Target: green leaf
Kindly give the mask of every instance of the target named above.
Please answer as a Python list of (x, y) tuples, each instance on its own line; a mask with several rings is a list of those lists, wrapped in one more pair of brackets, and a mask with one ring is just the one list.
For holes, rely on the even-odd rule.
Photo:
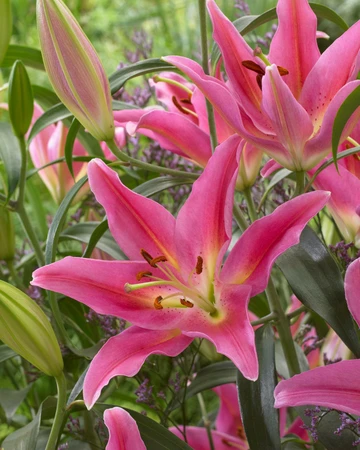
[(7, 51), (12, 33), (12, 27), (13, 23), (12, 18), (11, 4), (10, 0), (2, 0), (1, 4), (0, 25), (0, 67), (2, 62)]
[(18, 356), (14, 351), (7, 346), (5, 345), (0, 345), (0, 363), (1, 363), (15, 356)]
[(0, 123), (0, 157), (4, 163), (5, 168), (7, 176), (7, 199), (9, 200), (16, 188), (19, 182), (20, 177), (21, 163), (21, 153), (18, 140), (14, 135), (11, 128), (10, 124), (6, 123)]
[(116, 111), (123, 110), (136, 109), (140, 109), (138, 106), (130, 104), (120, 101), (116, 100), (112, 100), (112, 109)]
[(125, 255), (122, 253), (113, 237), (108, 229), (107, 221), (102, 222), (85, 222), (76, 224), (66, 229), (60, 236), (60, 241), (71, 239), (87, 244), (89, 244), (90, 240), (94, 238), (94, 232), (102, 234), (95, 244), (96, 247), (105, 252), (114, 258), (119, 260), (126, 259)]
[(50, 227), (46, 244), (45, 255), (45, 261), (47, 265), (55, 261), (56, 251), (61, 231), (62, 231), (66, 218), (67, 213), (69, 209), (74, 198), (81, 188), (87, 181), (87, 176), (84, 176), (72, 187), (63, 200), (60, 206), (55, 215), (52, 223)]
[(276, 173), (272, 178), (267, 187), (262, 197), (258, 207), (259, 211), (267, 197), (267, 196), (273, 187), (282, 180), (287, 177), (293, 172), (285, 168), (284, 168), (276, 172)]
[(69, 396), (67, 403), (67, 407), (73, 402), (74, 402), (80, 393), (82, 392), (85, 378), (86, 375), (90, 366), (89, 365), (81, 375), (74, 386)]
[(159, 58), (152, 58), (132, 64), (119, 70), (114, 73), (109, 77), (111, 92), (113, 94), (119, 90), (129, 79), (150, 73), (155, 72), (170, 70), (174, 70), (175, 67)]
[(60, 101), (58, 97), (53, 91), (42, 86), (32, 84), (32, 89), (34, 97), (38, 103), (39, 103), (46, 109), (47, 109), (59, 103), (60, 103)]
[[(135, 411), (125, 408), (127, 411), (137, 423), (141, 437), (145, 444), (147, 450), (193, 450), (187, 444), (164, 427), (153, 420)], [(116, 405), (108, 405), (96, 404), (93, 408), (102, 413), (107, 409)]]
[(73, 163), (72, 155), (73, 151), (73, 149), (77, 134), (81, 126), (80, 122), (75, 118), (74, 118), (70, 127), (66, 138), (64, 154), (65, 156), (65, 160), (68, 168), (73, 178), (74, 178)]
[[(286, 442), (281, 445), (281, 450), (307, 450), (307, 447), (303, 444), (295, 442)], [(294, 438), (296, 438), (295, 435)]]
[(334, 10), (329, 7), (322, 4), (314, 3), (310, 2), (310, 5), (312, 9), (318, 18), (325, 19), (330, 21), (337, 25), (345, 31), (349, 28), (348, 24), (346, 23), (342, 17), (337, 14)]
[(277, 259), (277, 263), (291, 287), (294, 293), (303, 304), (317, 313), (329, 324), (356, 356), (360, 358), (360, 345), (352, 317), (348, 309), (345, 297), (343, 280), (338, 267), (326, 248), (311, 228), (307, 227), (303, 231), (299, 244), (289, 249)]
[(280, 449), (280, 438), (278, 410), (274, 408), (274, 391), (276, 382), (274, 335), (271, 325), (265, 325), (255, 331), (255, 340), (259, 363), (259, 379), (253, 382), (247, 379), (238, 370), (237, 381), (241, 414), (245, 431), (251, 450), (275, 450)]
[(32, 128), (28, 138), (28, 143), (30, 143), (38, 133), (39, 134), (43, 129), (56, 122), (63, 120), (72, 116), (72, 115), (62, 103), (55, 105), (49, 109), (41, 116), (37, 119)]
[(337, 155), (338, 147), (341, 142), (341, 136), (344, 129), (347, 123), (351, 116), (360, 105), (360, 86), (357, 86), (352, 92), (345, 100), (340, 107), (336, 115), (334, 122), (332, 134), (332, 152), (334, 163), (337, 168)]
[(7, 52), (1, 65), (1, 67), (11, 67), (16, 60), (21, 60), (26, 66), (40, 70), (45, 70), (42, 57), (40, 50), (25, 46), (15, 45), (9, 45)]
[(3, 441), (2, 446), (3, 450), (36, 450), (36, 443), (39, 431), (41, 416), (42, 407), (40, 407), (34, 419), (28, 424), (24, 427), (19, 429), (10, 435)]
[[(281, 377), (286, 379), (290, 378), (289, 370), (286, 361), (281, 343), (279, 340), (276, 340), (275, 345), (275, 363), (277, 372)], [(296, 342), (294, 342), (295, 348), (300, 366), (301, 372), (309, 370), (309, 366), (308, 361), (301, 348)]]
[(170, 188), (176, 186), (186, 184), (193, 184), (194, 180), (183, 178), (185, 177), (171, 176), (162, 176), (153, 179), (141, 184), (134, 189), (135, 192), (146, 197), (150, 197), (162, 191)]
[(6, 389), (0, 389), (0, 404), (5, 413), (7, 421), (10, 421), (18, 408), (22, 403), (25, 399), (28, 393), (32, 386), (29, 385), (25, 388), (20, 390)]

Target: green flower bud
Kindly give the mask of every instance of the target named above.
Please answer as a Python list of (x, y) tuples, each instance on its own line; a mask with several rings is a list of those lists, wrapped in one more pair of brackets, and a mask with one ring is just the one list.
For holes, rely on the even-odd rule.
[(41, 371), (50, 376), (58, 377), (63, 372), (63, 361), (60, 349), (54, 332), (46, 315), (36, 303), (24, 293), (10, 284), (0, 281), (0, 339), (14, 351), (27, 360)]
[(0, 67), (5, 55), (7, 51), (10, 40), (12, 33), (12, 16), (11, 9), (10, 0), (1, 0), (0, 3)]
[(13, 221), (11, 213), (4, 207), (0, 206), (0, 260), (4, 260), (6, 261), (14, 259), (15, 249), (15, 237)]

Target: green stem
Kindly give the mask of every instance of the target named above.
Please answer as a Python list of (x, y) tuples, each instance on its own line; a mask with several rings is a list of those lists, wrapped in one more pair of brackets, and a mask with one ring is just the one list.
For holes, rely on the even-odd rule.
[(25, 202), (26, 173), (27, 165), (27, 159), (26, 144), (23, 136), (18, 138), (21, 152), (21, 166), (19, 184), (19, 191), (16, 210), (19, 216), (25, 231), (33, 249), (36, 255), (37, 263), (38, 261), (39, 266), (43, 266), (45, 262), (44, 256), (42, 251), (41, 246), (35, 233), (24, 206)]
[(295, 197), (304, 193), (305, 185), (305, 175), (304, 171), (297, 171), (296, 173), (295, 171), (296, 179), (296, 187), (295, 191), (294, 196)]
[[(200, 24), (201, 43), (202, 59), (202, 67), (206, 75), (209, 75), (209, 59), (207, 37), (207, 29), (206, 20), (207, 16), (206, 11), (206, 0), (198, 0), (198, 4)], [(217, 145), (217, 140), (216, 127), (214, 113), (213, 108), (210, 102), (206, 98), (206, 104), (210, 136), (213, 153)]]
[(171, 175), (174, 176), (183, 176), (184, 178), (196, 180), (200, 175), (200, 174), (189, 173), (184, 171), (179, 171), (172, 169), (162, 167), (147, 163), (136, 159), (131, 157), (125, 153), (119, 150), (114, 140), (110, 141), (106, 141), (106, 143), (114, 155), (121, 161), (129, 163), (134, 166), (152, 172)]
[(198, 393), (197, 396), (199, 403), (205, 428), (207, 433), (209, 442), (210, 450), (215, 450), (214, 442), (213, 441), (211, 430), (211, 423), (208, 418), (206, 407), (204, 400), (201, 393)]
[(286, 315), (283, 310), (275, 287), (271, 278), (270, 278), (266, 292), (267, 297), (272, 314), (273, 313), (277, 314), (278, 319), (276, 325), (283, 350), (284, 354), (287, 364), (289, 371), (291, 377), (301, 372), (298, 360), (294, 343), (291, 332), (289, 319)]
[(63, 419), (65, 415), (66, 411), (66, 400), (67, 396), (66, 385), (66, 381), (63, 371), (56, 379), (58, 395), (57, 406), (55, 415), (49, 438), (45, 450), (56, 450), (59, 439), (62, 432), (63, 426)]
[(234, 203), (233, 210), (233, 214), (236, 221), (241, 231), (243, 232), (247, 229), (249, 225), (240, 208), (237, 203)]
[(303, 312), (305, 312), (309, 309), (306, 306), (302, 305), (302, 306), (287, 314), (288, 319), (291, 319), (298, 316), (299, 315)]
[(251, 322), (251, 324), (252, 326), (261, 325), (263, 324), (277, 319), (278, 317), (277, 313), (273, 312), (257, 320)]
[(258, 218), (254, 202), (252, 197), (250, 188), (246, 188), (243, 192), (244, 195), (247, 203), (249, 216), (252, 222), (253, 222)]

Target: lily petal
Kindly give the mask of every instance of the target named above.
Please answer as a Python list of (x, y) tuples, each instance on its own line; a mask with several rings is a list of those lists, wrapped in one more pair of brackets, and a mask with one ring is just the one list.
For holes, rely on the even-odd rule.
[(258, 376), (258, 363), (255, 345), (255, 339), (254, 330), (250, 322), (248, 311), (248, 304), (251, 292), (251, 287), (246, 285), (222, 285), (224, 286), (215, 288), (217, 299), (216, 305), (218, 311), (217, 315), (212, 317), (199, 308), (193, 309), (192, 313), (183, 318), (179, 326), (184, 334), (191, 337), (199, 337), (208, 339), (214, 344), (218, 352), (226, 356), (233, 362), (246, 378), (252, 380), (256, 380)]
[(85, 378), (84, 385), (84, 400), (88, 409), (91, 409), (99, 397), (103, 387), (107, 385), (112, 378), (116, 376), (123, 376), (132, 377), (138, 373), (148, 356), (155, 354), (161, 355), (165, 355), (173, 357), (179, 354), (190, 345), (193, 339), (181, 334), (180, 329), (155, 331), (141, 328), (136, 326), (132, 326), (120, 334), (109, 339), (93, 359)]
[(137, 260), (141, 258), (140, 250), (144, 249), (153, 257), (164, 255), (170, 263), (176, 266), (174, 243), (175, 218), (161, 205), (132, 191), (123, 185), (115, 171), (111, 170), (100, 159), (94, 159), (89, 163), (88, 168), (89, 181), (91, 189), (94, 193), (96, 198), (104, 207), (108, 218), (110, 230), (120, 247), (129, 258)]
[(269, 59), (272, 63), (287, 69), (289, 73), (284, 79), (296, 99), (300, 96), (301, 90), (307, 76), (320, 56), (320, 52), (317, 43), (317, 19), (307, 0), (279, 0), (277, 5), (278, 27), (273, 38), (270, 46)]
[[(202, 258), (203, 264), (202, 273), (206, 273), (206, 282), (213, 282), (217, 259), (221, 261), (231, 237), (233, 195), (235, 184), (236, 173), (238, 165), (236, 156), (241, 139), (239, 136), (234, 135), (218, 147), (210, 160), (201, 176), (193, 185), (191, 194), (180, 211), (176, 222), (175, 237), (177, 256), (181, 270), (185, 279), (193, 272), (197, 264), (198, 257)], [(203, 278), (204, 275), (197, 274)]]
[(263, 98), (262, 102), (263, 110), (267, 113), (271, 120), (275, 131), (280, 141), (289, 152), (292, 158), (292, 162), (291, 166), (284, 166), (291, 170), (302, 170), (303, 151), (305, 143), (312, 134), (313, 130), (313, 126), (308, 114), (302, 106), (296, 100), (290, 89), (280, 75), (277, 66), (274, 64), (266, 68), (266, 72), (262, 82)]
[(349, 80), (353, 70), (356, 59), (360, 49), (360, 21), (358, 21), (337, 39), (320, 57), (307, 77), (300, 97), (300, 102), (312, 117), (313, 121), (317, 118), (320, 123), (329, 104), (336, 94)]
[(349, 361), (343, 361), (314, 369), (295, 376), (287, 380), (281, 381), (274, 390), (275, 400), (275, 407), (278, 408), (285, 406), (318, 405), (336, 409), (347, 412), (351, 414), (360, 414), (360, 391), (358, 381), (360, 374), (360, 360), (353, 360)]
[(235, 384), (224, 384), (213, 389), (215, 393), (219, 396), (220, 402), (220, 408), (215, 423), (217, 431), (218, 431), (236, 436), (243, 435), (245, 440), (245, 435), (243, 430), (243, 426), (240, 413), (237, 388)]
[(350, 311), (358, 325), (360, 328), (360, 259), (357, 259), (348, 266), (345, 276), (345, 292), (348, 305)]
[(277, 257), (289, 248), (299, 242), (300, 235), (309, 220), (323, 208), (330, 198), (330, 192), (318, 191), (301, 195), (278, 207), (273, 213), (254, 222), (242, 235), (230, 253), (223, 267), (220, 278), (224, 283), (235, 284), (244, 284), (252, 286), (251, 296), (255, 296), (260, 293), (266, 288), (272, 267)]
[(136, 422), (127, 411), (119, 407), (105, 409), (104, 416), (104, 422), (109, 431), (109, 440), (105, 450), (146, 450), (146, 447), (142, 439)]

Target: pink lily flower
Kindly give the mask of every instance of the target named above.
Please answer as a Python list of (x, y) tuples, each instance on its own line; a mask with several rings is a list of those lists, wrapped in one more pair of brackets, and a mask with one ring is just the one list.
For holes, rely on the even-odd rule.
[(132, 323), (132, 327), (107, 342), (93, 360), (84, 384), (84, 398), (88, 407), (94, 404), (103, 386), (115, 375), (132, 376), (137, 373), (147, 356), (154, 353), (175, 356), (188, 346), (195, 337), (207, 338), (216, 346), (218, 352), (230, 358), (247, 379), (255, 380), (259, 376), (253, 329), (249, 320), (247, 308), (250, 296), (255, 296), (266, 288), (272, 266), (276, 258), (287, 249), (298, 242), (300, 234), (306, 224), (328, 201), (329, 193), (317, 191), (300, 196), (279, 207), (271, 214), (253, 223), (240, 238), (229, 254), (222, 267), (222, 262), (231, 239), (233, 196), (237, 170), (236, 154), (238, 149), (238, 136), (233, 136), (219, 146), (199, 179), (194, 183), (192, 192), (176, 219), (163, 207), (154, 201), (143, 197), (126, 188), (115, 173), (99, 160), (92, 160), (88, 165), (89, 183), (96, 197), (106, 210), (110, 229), (115, 239), (130, 261), (102, 261), (69, 257), (34, 271), (33, 285), (63, 293), (87, 305), (98, 313), (119, 316)]
[[(318, 405), (336, 409), (347, 412), (351, 414), (360, 414), (360, 392), (358, 386), (358, 379), (360, 372), (360, 360), (355, 360), (343, 361), (314, 369), (295, 376), (287, 380), (281, 381), (277, 386), (274, 393), (275, 397), (275, 407), (279, 408), (285, 406)], [(358, 325), (360, 326), (360, 313), (359, 300), (360, 278), (360, 259), (356, 259), (348, 268), (345, 277), (345, 292), (349, 309)]]
[(113, 407), (115, 408), (106, 409), (104, 413), (104, 422), (109, 431), (109, 440), (105, 450), (146, 450), (146, 447), (142, 439), (136, 422), (127, 411), (119, 407)]
[[(54, 125), (50, 125), (38, 134), (32, 141), (29, 146), (30, 155), (35, 168), (39, 168), (55, 160), (64, 156), (66, 139), (68, 131), (61, 121)], [(74, 162), (73, 166), (75, 181), (65, 163), (65, 162), (54, 164), (40, 170), (39, 175), (48, 189), (51, 195), (57, 204), (60, 204), (66, 194), (77, 181), (86, 174), (87, 163), (78, 162)], [(75, 140), (73, 151), (73, 156), (81, 156), (88, 155), (86, 151), (78, 140)], [(39, 105), (35, 104), (34, 110), (33, 123), (44, 113)], [(75, 201), (83, 196), (89, 187), (85, 185), (77, 195)]]
[[(355, 24), (338, 39), (321, 55), (318, 48), (316, 38), (316, 17), (306, 0), (279, 0), (277, 7), (279, 25), (271, 44), (269, 54), (270, 66), (262, 55), (257, 56), (238, 32), (234, 26), (221, 12), (213, 0), (208, 0), (207, 3), (214, 29), (214, 38), (220, 47), (229, 81), (228, 85), (214, 77), (206, 75), (199, 64), (184, 57), (170, 56), (163, 59), (177, 67), (191, 79), (213, 105), (216, 110), (234, 131), (256, 147), (261, 149), (281, 165), (293, 171), (309, 170), (322, 160), (331, 150), (331, 131), (335, 115), (344, 99), (359, 85), (360, 81), (355, 81), (360, 67), (360, 21)], [(359, 111), (349, 121), (348, 133), (358, 120)]]

